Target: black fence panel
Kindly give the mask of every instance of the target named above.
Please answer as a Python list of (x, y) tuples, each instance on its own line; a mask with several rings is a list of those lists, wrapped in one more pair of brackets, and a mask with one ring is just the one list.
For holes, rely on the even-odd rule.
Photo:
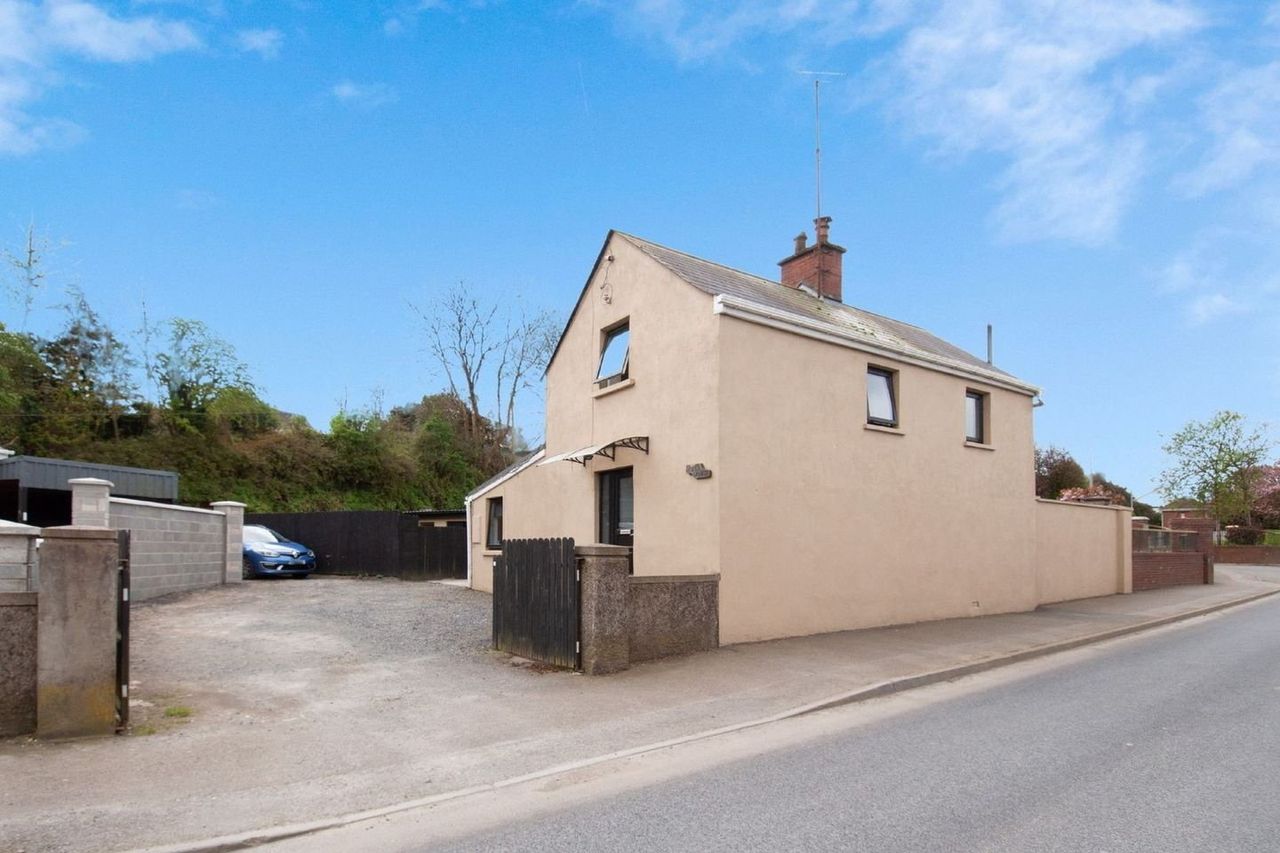
[(329, 511), (302, 513), (251, 513), (245, 515), (245, 523), (265, 525), (287, 538), (309, 547), (317, 554), (317, 573), (340, 574), (372, 574), (416, 580), (433, 580), (466, 577), (466, 526), (440, 528), (419, 526), (417, 514), (394, 511)]
[(552, 539), (504, 540), (502, 556), (495, 560), (493, 584), (493, 624), (495, 648), (530, 659), (576, 670), (579, 666), (579, 589), (573, 539)]

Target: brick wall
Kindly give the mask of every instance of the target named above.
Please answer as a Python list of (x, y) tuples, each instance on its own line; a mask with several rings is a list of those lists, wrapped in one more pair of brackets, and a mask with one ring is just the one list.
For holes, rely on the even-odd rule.
[(110, 498), (110, 526), (116, 530), (131, 530), (131, 599), (137, 601), (172, 593), (220, 585), (223, 581), (227, 565), (226, 515), (217, 511), (145, 502), (119, 498)]
[(1260, 565), (1280, 565), (1280, 547), (1259, 545), (1255, 546), (1217, 546), (1214, 550), (1215, 560), (1222, 563)]
[(1213, 545), (1213, 534), (1218, 528), (1218, 522), (1207, 515), (1207, 511), (1202, 509), (1163, 510), (1162, 523), (1165, 528), (1199, 533), (1200, 549), (1206, 553), (1212, 553)]
[(1170, 586), (1211, 583), (1211, 565), (1207, 554), (1196, 552), (1134, 552), (1132, 559), (1133, 591), (1148, 590)]

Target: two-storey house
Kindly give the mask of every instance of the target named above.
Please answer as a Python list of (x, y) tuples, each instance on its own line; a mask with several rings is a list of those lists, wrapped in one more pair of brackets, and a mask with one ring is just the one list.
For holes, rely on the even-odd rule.
[(970, 615), (1029, 610), (1043, 602), (1127, 591), (1129, 517), (1113, 509), (1038, 501), (1034, 497), (1033, 407), (1038, 389), (913, 325), (863, 311), (842, 302), (841, 248), (830, 242), (826, 217), (818, 220), (815, 244), (801, 234), (775, 282), (615, 231), (608, 234), (546, 372), (546, 447), (476, 490), (468, 499), (471, 586), (492, 590), (492, 565), (504, 538), (558, 537), (632, 546), (635, 575), (719, 575), (720, 638), (727, 643)]

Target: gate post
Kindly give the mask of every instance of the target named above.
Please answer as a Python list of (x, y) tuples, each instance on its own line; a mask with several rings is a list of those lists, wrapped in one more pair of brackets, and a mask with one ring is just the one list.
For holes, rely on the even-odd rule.
[(44, 529), (40, 555), (37, 654), (37, 735), (42, 739), (111, 734), (116, 730), (118, 533), (108, 528), (56, 527)]
[(575, 547), (580, 574), (581, 617), (580, 621), (581, 669), (587, 675), (601, 675), (629, 669), (630, 657), (627, 602), (630, 549), (622, 546), (595, 544)]
[(242, 581), (244, 512), (247, 504), (235, 501), (221, 501), (210, 504), (211, 508), (224, 513), (224, 539), (225, 557), (223, 583), (238, 583)]

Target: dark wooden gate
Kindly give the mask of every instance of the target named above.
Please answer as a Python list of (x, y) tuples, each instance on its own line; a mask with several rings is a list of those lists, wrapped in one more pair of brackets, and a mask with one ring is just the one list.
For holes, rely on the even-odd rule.
[(122, 733), (127, 729), (129, 718), (129, 662), (130, 584), (130, 546), (131, 538), (129, 530), (120, 530), (118, 534), (118, 575), (116, 653), (116, 700), (117, 732)]
[(467, 547), (467, 533), (465, 525), (435, 527), (421, 525), (416, 515), (408, 513), (401, 516), (399, 534), (399, 552), (398, 577), (407, 580), (461, 579), (466, 577)]
[(495, 559), (493, 585), (493, 623), (495, 648), (529, 659), (575, 669), (579, 667), (579, 589), (573, 538), (504, 540), (502, 557)]

